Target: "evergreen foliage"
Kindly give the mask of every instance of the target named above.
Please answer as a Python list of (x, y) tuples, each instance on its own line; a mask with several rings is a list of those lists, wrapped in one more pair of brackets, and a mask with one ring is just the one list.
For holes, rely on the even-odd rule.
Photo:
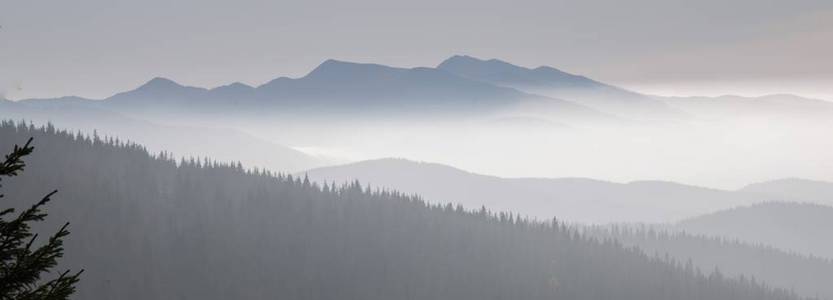
[[(66, 223), (41, 246), (34, 246), (39, 235), (32, 233), (31, 223), (43, 221), (47, 215), (42, 209), (57, 191), (53, 191), (39, 201), (16, 216), (12, 216), (15, 212), (15, 208), (8, 208), (0, 212), (0, 299), (68, 299), (70, 295), (74, 293), (76, 284), (79, 280), (81, 271), (73, 274), (68, 270), (61, 273), (55, 278), (44, 282), (41, 275), (48, 272), (56, 266), (59, 258), (63, 256), (63, 240), (70, 232), (66, 229), (70, 223)], [(31, 137), (23, 147), (15, 145), (12, 151), (0, 165), (0, 179), (19, 175), (25, 168), (24, 157), (31, 154), (34, 149), (31, 145)], [(6, 198), (1, 193), (0, 198)]]

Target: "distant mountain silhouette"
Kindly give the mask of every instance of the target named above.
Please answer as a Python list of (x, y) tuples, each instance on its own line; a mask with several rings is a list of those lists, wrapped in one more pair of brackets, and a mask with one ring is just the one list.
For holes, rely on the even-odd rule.
[(585, 77), (568, 73), (551, 67), (545, 66), (534, 68), (526, 68), (496, 59), (485, 60), (463, 55), (456, 55), (440, 63), (437, 68), (465, 77), (501, 86), (509, 87), (532, 93), (565, 99), (603, 111), (638, 118), (661, 118), (682, 117), (681, 113), (672, 109), (659, 100)]
[(428, 68), (414, 68), (410, 69), (390, 67), (376, 64), (355, 63), (332, 60), (327, 60), (307, 75), (297, 79), (279, 78), (257, 88), (258, 97), (264, 100), (294, 101), (298, 104), (315, 103), (330, 105), (392, 105), (408, 107), (458, 105), (472, 108), (487, 107), (494, 105), (509, 105), (520, 99), (540, 98), (511, 89), (503, 88), (467, 79), (439, 70)]
[(677, 224), (677, 228), (692, 233), (733, 238), (746, 242), (767, 245), (790, 251), (833, 259), (833, 241), (830, 231), (833, 226), (833, 207), (824, 205), (778, 202), (780, 203), (768, 203), (730, 209), (682, 221)]
[(130, 91), (122, 92), (105, 99), (104, 105), (123, 105), (147, 107), (186, 106), (191, 106), (205, 102), (209, 95), (209, 90), (204, 88), (184, 86), (169, 79), (160, 77), (156, 77), (135, 89)]
[(399, 68), (376, 64), (327, 60), (303, 77), (297, 78), (280, 77), (256, 87), (235, 83), (213, 88), (189, 87), (166, 78), (157, 77), (134, 89), (97, 101), (75, 97), (48, 99), (30, 99), (21, 101), (46, 105), (64, 104), (97, 106), (133, 116), (143, 116), (150, 112), (176, 118), (207, 112), (223, 116), (245, 115), (272, 118), (290, 115), (331, 117), (333, 113), (365, 119), (373, 115), (396, 118), (405, 115), (459, 118), (469, 116), (482, 116), (495, 113), (497, 118), (532, 118), (569, 125), (577, 121), (605, 122), (620, 125), (623, 120), (650, 121), (675, 121), (688, 120), (695, 116), (715, 117), (736, 117), (743, 113), (757, 112), (799, 117), (803, 114), (826, 116), (833, 114), (833, 105), (828, 102), (787, 95), (773, 95), (755, 98), (747, 98), (730, 96), (714, 98), (701, 97), (683, 98), (650, 96), (546, 66), (527, 68), (496, 59), (487, 60), (458, 55), (445, 60), (435, 68)]
[(524, 93), (520, 91), (465, 78), (442, 70), (430, 68), (398, 68), (374, 64), (327, 60), (305, 76), (296, 79), (281, 77), (257, 87), (236, 83), (211, 89), (184, 86), (166, 78), (155, 78), (133, 90), (117, 94), (101, 102), (102, 106), (134, 112), (138, 110), (159, 110), (172, 109), (182, 112), (206, 111), (227, 113), (232, 112), (260, 113), (269, 112), (286, 113), (296, 111), (321, 114), (334, 111), (370, 114), (375, 112), (424, 113), (459, 115), (469, 113), (522, 110), (526, 106), (534, 106), (536, 111), (543, 107), (556, 117), (562, 114), (576, 114), (593, 118), (606, 118), (602, 114), (577, 104), (562, 100)]
[(341, 182), (359, 180), (372, 186), (388, 188), (424, 196), (427, 201), (439, 203), (458, 203), (470, 208), (485, 206), (490, 209), (515, 211), (521, 214), (545, 219), (555, 216), (570, 221), (589, 223), (632, 222), (645, 222), (654, 223), (675, 221), (741, 205), (774, 200), (767, 196), (689, 186), (670, 182), (641, 181), (624, 184), (581, 178), (504, 178), (475, 174), (440, 164), (415, 162), (402, 159), (381, 159), (338, 166), (315, 169), (306, 172), (312, 180)]

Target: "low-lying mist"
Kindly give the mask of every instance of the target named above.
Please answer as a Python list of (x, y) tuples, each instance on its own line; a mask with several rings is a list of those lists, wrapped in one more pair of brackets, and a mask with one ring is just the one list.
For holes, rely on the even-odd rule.
[(337, 126), (322, 124), (294, 125), (291, 134), (273, 128), (287, 128), (284, 124), (259, 124), (241, 129), (263, 138), (286, 144), (301, 150), (349, 161), (394, 157), (447, 164), (477, 173), (509, 177), (584, 177), (622, 182), (638, 180), (664, 180), (711, 187), (732, 189), (756, 182), (787, 177), (797, 177), (822, 180), (833, 179), (829, 171), (833, 165), (833, 140), (822, 138), (833, 129), (828, 122), (820, 120), (776, 120), (764, 117), (751, 117), (728, 120), (648, 123), (586, 128), (575, 128), (549, 120), (519, 119), (461, 122), (448, 121), (400, 122), (395, 121), (342, 123)]
[[(39, 123), (54, 122), (57, 127), (115, 136), (147, 145), (153, 152), (166, 150), (180, 156), (206, 156), (226, 161), (242, 160), (246, 165), (286, 172), (296, 172), (324, 165), (392, 157), (446, 164), (476, 173), (508, 177), (581, 177), (620, 182), (643, 180), (669, 181), (715, 188), (734, 189), (756, 182), (791, 177), (833, 181), (833, 140), (824, 138), (833, 128), (833, 122), (826, 112), (810, 115), (795, 112), (769, 110), (737, 112), (724, 109), (719, 112), (690, 109), (674, 120), (631, 120), (610, 113), (608, 120), (585, 120), (567, 115), (549, 116), (547, 112), (515, 110), (480, 116), (452, 117), (447, 115), (413, 114), (406, 116), (394, 114), (369, 116), (360, 112), (306, 115), (285, 113), (261, 113), (202, 115), (147, 113), (127, 113), (64, 107), (46, 110), (4, 111), (2, 117)], [(292, 149), (299, 153), (288, 156), (286, 151)], [(300, 152), (305, 153), (312, 158), (301, 158)]]

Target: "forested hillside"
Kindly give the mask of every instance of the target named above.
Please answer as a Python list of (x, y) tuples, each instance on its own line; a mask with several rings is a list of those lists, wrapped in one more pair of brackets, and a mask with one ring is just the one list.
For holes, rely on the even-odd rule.
[(22, 175), (4, 183), (5, 203), (20, 206), (56, 187), (59, 191), (45, 226), (52, 229), (69, 219), (73, 233), (66, 242), (66, 266), (86, 269), (79, 287), (78, 299), (571, 299), (634, 299), (796, 299), (791, 293), (771, 289), (746, 279), (729, 279), (719, 273), (707, 273), (664, 259), (656, 259), (613, 242), (600, 242), (582, 237), (578, 232), (556, 222), (531, 222), (511, 214), (482, 211), (467, 211), (455, 206), (428, 206), (418, 198), (385, 191), (370, 191), (356, 183), (336, 188), (311, 184), (308, 180), (254, 171), (246, 171), (238, 164), (224, 164), (203, 160), (175, 162), (163, 155), (151, 156), (143, 147), (116, 141), (74, 136), (51, 128), (41, 129), (4, 123), (0, 127), (0, 150), (34, 137), (35, 152)]
[(691, 261), (692, 265), (704, 270), (713, 270), (718, 267), (726, 276), (735, 277), (742, 275), (755, 278), (777, 287), (795, 290), (799, 295), (813, 296), (822, 299), (833, 299), (833, 287), (829, 284), (833, 275), (833, 261), (815, 256), (809, 256), (788, 252), (768, 246), (745, 243), (732, 239), (692, 234), (658, 226), (618, 225), (584, 227), (582, 231), (585, 235), (603, 239), (616, 239), (626, 246), (638, 247), (650, 254), (667, 255), (680, 261)]

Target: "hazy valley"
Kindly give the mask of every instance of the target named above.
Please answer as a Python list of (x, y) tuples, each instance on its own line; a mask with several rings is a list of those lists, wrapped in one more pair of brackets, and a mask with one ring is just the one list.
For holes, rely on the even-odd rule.
[(833, 276), (833, 172), (833, 139), (824, 138), (833, 128), (833, 102), (784, 94), (760, 96), (670, 97), (645, 94), (547, 66), (524, 67), (500, 60), (455, 55), (431, 67), (406, 68), (328, 59), (302, 77), (279, 77), (257, 86), (236, 83), (211, 88), (186, 86), (161, 76), (101, 100), (76, 97), (0, 100), (0, 148), (6, 150), (34, 136), (35, 152), (26, 158), (25, 173), (17, 177), (20, 154), (7, 156), (3, 190), (11, 206), (22, 210), (49, 187), (61, 191), (48, 209), (50, 219), (33, 227), (37, 231), (50, 230), (69, 220), (72, 230), (60, 268), (85, 269), (76, 294), (82, 299), (400, 299), (833, 299), (828, 280)]

